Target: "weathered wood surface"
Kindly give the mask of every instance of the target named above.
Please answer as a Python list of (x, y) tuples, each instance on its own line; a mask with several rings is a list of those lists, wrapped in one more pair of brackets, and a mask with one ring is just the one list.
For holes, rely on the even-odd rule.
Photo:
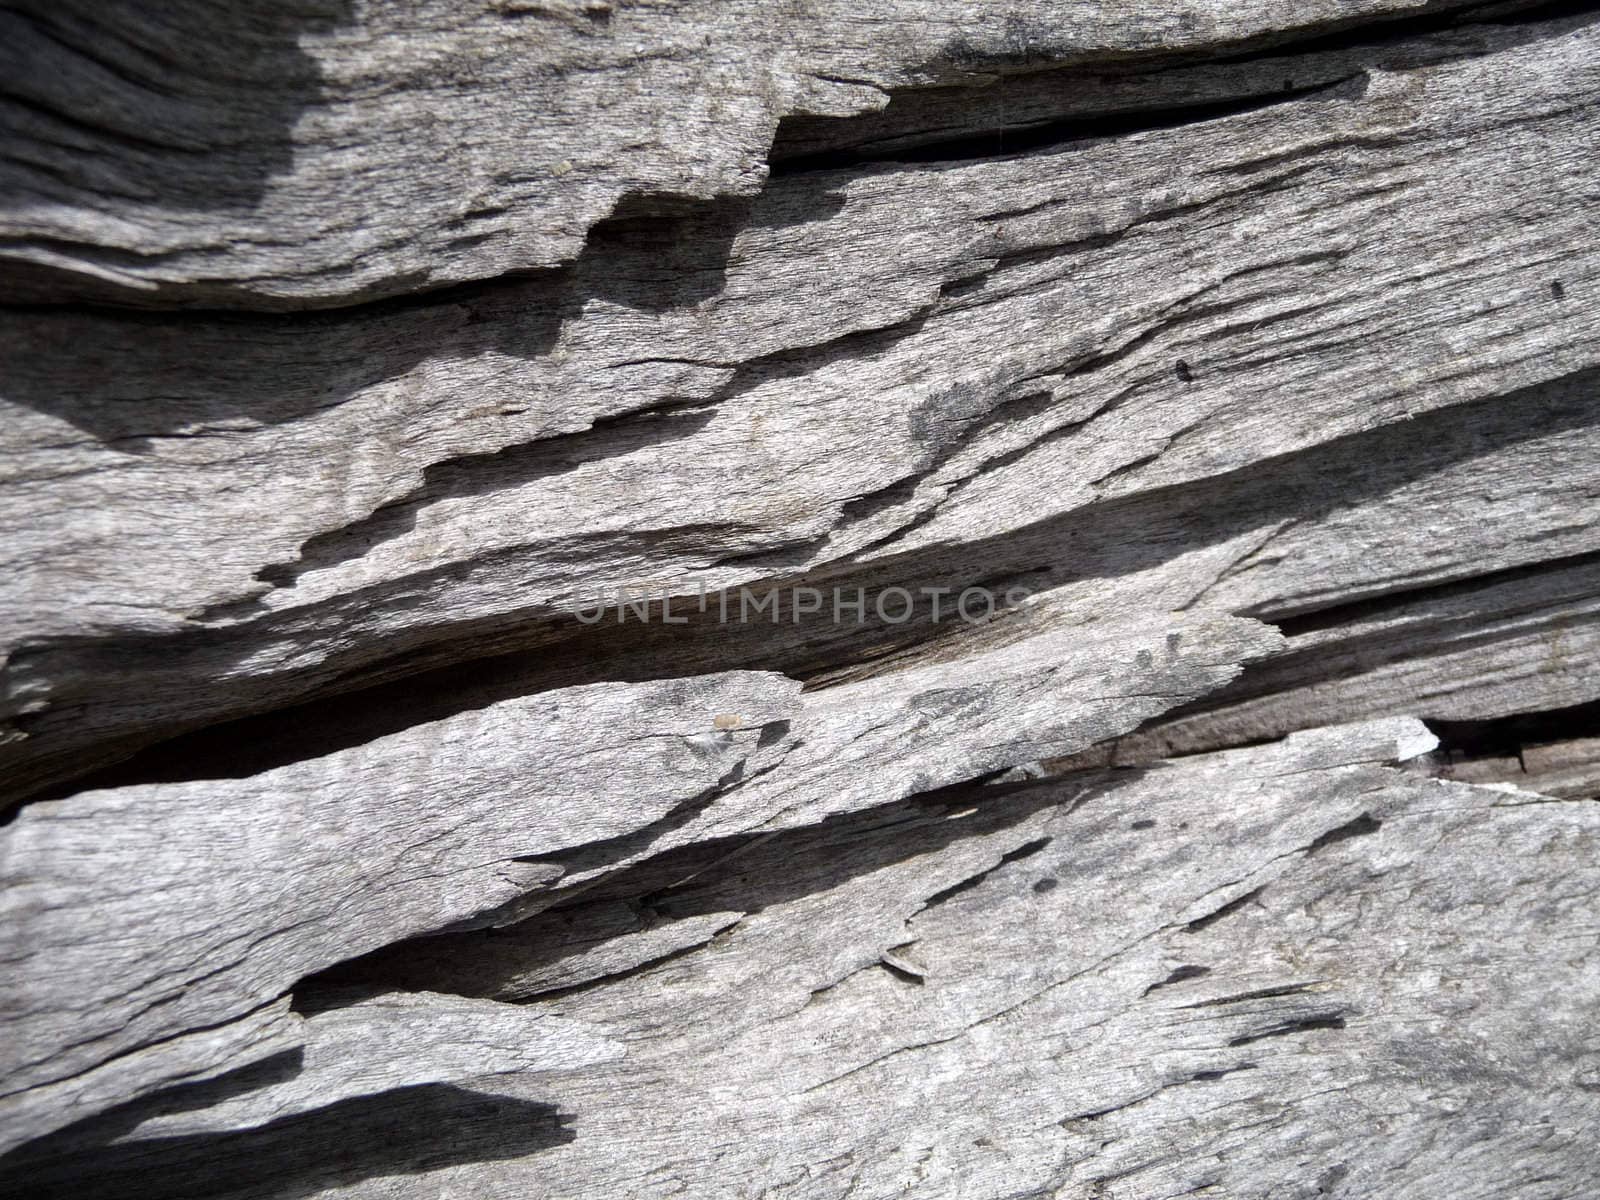
[[(782, 675), (743, 673), (640, 685), (599, 684), (514, 700), (240, 781), (149, 784), (29, 805), (7, 830), (0, 902), (12, 945), (10, 980), (20, 999), (10, 1014), (0, 1111), (20, 1134), (39, 1132), (28, 1117), (60, 1124), (88, 1101), (75, 1098), (98, 1076), (107, 1082), (89, 1093), (102, 1103), (128, 1099), (151, 1087), (147, 1073), (125, 1086), (121, 1059), (171, 1059), (164, 1082), (230, 1065), (193, 1058), (186, 1030), (254, 1018), (262, 995), (277, 995), (306, 974), (393, 941), (480, 916), (571, 875), (574, 882), (689, 842), (786, 829), (1028, 762), (1080, 750), (1236, 676), (1240, 661), (1276, 647), (1272, 632), (1244, 619), (1224, 619), (1211, 626), (1179, 621), (1159, 636), (1142, 627), (1092, 638), (1040, 635), (980, 655), (818, 693), (807, 703)], [(108, 890), (104, 878), (110, 863), (138, 864), (126, 882)], [(161, 946), (125, 936), (129, 928), (160, 930)], [(227, 858), (232, 870), (196, 873), (194, 864)], [(48, 1101), (63, 1088), (75, 1097), (71, 1107)]]
[[(1600, 155), (1600, 24), (1587, 6), (1340, 2), (1269, 5), (587, 3), (87, 6), (74, 0), (0, 15), (0, 562), (0, 1193), (26, 1197), (1172, 1197), (1579, 1197), (1600, 1190), (1600, 974), (1592, 913), (1600, 860)], [(872, 603), (895, 588), (911, 594), (904, 621)], [(993, 598), (973, 620), (954, 606), (966, 588)]]
[(604, 236), (566, 277), (498, 283), (471, 297), (330, 318), (167, 320), (40, 311), (8, 322), (6, 495), (13, 561), (0, 600), (9, 652), (4, 716), (30, 736), (9, 748), (23, 788), (81, 767), (81, 757), (284, 703), (385, 670), (376, 660), (477, 657), (489, 641), (562, 636), (562, 613), (640, 579), (679, 594), (917, 554), (962, 588), (969, 547), (1121, 498), (1222, 477), (1391, 423), (1575, 375), (1600, 361), (1592, 313), (1596, 222), (1588, 99), (1600, 86), (1591, 27), (1571, 21), (1498, 35), (1500, 52), (1405, 72), (1370, 71), (1361, 87), (1316, 94), (1238, 116), (1001, 159), (799, 174), (778, 180), (751, 206)]
[(1357, 18), (1398, 18), (1434, 7), (1417, 0), (1302, 0), (1289, 16), (1275, 6), (1190, 0), (1154, 8), (1125, 2), (1065, 13), (1045, 0), (890, 0), (866, 10), (843, 0), (776, 6), (752, 1), (636, 5), (607, 0), (495, 0), (479, 5), (311, 0), (269, 9), (177, 0), (156, 20), (134, 7), (76, 2), (11, 5), (6, 16), (5, 69), (12, 82), (7, 131), (16, 149), (5, 174), (7, 256), (37, 269), (21, 277), (36, 296), (112, 295), (272, 308), (331, 304), (561, 264), (581, 252), (586, 232), (627, 196), (711, 197), (757, 193), (766, 175), (765, 153), (780, 117), (798, 113), (842, 116), (882, 109), (892, 87), (979, 78), (1009, 67), (1260, 45), (1337, 29)]
[[(1292, 739), (1285, 745), (1179, 760), (1139, 776), (1075, 776), (985, 798), (981, 788), (735, 847), (677, 879), (658, 868), (633, 881), (664, 928), (713, 916), (674, 957), (649, 948), (576, 991), (501, 984), (516, 967), (491, 934), (459, 934), (347, 968), (347, 974), (526, 999), (523, 1011), (605, 1027), (627, 1054), (588, 1069), (474, 1080), (508, 1107), (473, 1132), (498, 1144), (474, 1164), (449, 1161), (454, 1127), (416, 1130), (424, 1144), (341, 1182), (330, 1195), (817, 1195), (1050, 1195), (1158, 1196), (1210, 1188), (1226, 1195), (1450, 1195), (1548, 1196), (1584, 1194), (1597, 1184), (1590, 1134), (1600, 1111), (1592, 1001), (1600, 982), (1592, 920), (1600, 808), (1444, 782), (1378, 765), (1432, 744), (1421, 728), (1401, 722)], [(116, 1195), (157, 1171), (170, 1193), (305, 1194), (333, 1183), (331, 1164), (269, 1127), (208, 1140), (145, 1139), (83, 1154), (85, 1132), (42, 1142), (20, 1161), (40, 1195)], [(513, 945), (554, 957), (578, 948), (566, 932), (587, 918), (584, 906), (538, 919)], [(533, 1153), (517, 1106), (553, 1105), (571, 1128)], [(367, 1119), (333, 1105), (318, 1136), (334, 1139)], [(415, 1092), (393, 1093), (394, 1118), (427, 1108)]]

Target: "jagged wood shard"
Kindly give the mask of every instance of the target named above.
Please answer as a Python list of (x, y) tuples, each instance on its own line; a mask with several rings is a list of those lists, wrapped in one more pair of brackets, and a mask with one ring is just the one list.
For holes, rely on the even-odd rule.
[[(303, 975), (392, 940), (476, 917), (561, 876), (549, 857), (567, 849), (638, 834), (758, 767), (763, 727), (794, 712), (796, 687), (778, 676), (735, 674), (637, 687), (602, 685), (527, 699), (256, 777), (248, 786), (188, 783), (93, 792), (27, 807), (3, 833), (4, 911), (10, 972), (23, 999), (7, 1017), (4, 1109), (12, 1142), (63, 1120), (50, 1098), (88, 1073), (118, 1078), (123, 1055), (170, 1057), (168, 1081), (203, 1069), (183, 1031), (251, 1017), (263, 994), (276, 997)], [(694, 740), (724, 714), (736, 723), (703, 746)], [(82, 913), (95, 910), (101, 936), (84, 936)], [(195, 873), (194, 863), (227, 861), (232, 870)], [(150, 1088), (109, 1093), (113, 1103)]]

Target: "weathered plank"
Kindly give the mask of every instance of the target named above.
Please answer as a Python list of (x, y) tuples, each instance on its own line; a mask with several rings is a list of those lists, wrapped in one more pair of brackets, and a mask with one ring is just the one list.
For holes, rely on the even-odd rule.
[(343, 303), (559, 264), (578, 255), (588, 230), (627, 196), (709, 197), (758, 192), (766, 175), (765, 155), (779, 118), (792, 113), (843, 115), (882, 108), (889, 88), (975, 77), (1028, 63), (1096, 60), (1278, 40), (1438, 7), (1413, 0), (1309, 0), (1294, 9), (1193, 0), (1158, 8), (1125, 3), (1067, 12), (1042, 0), (985, 0), (954, 7), (927, 0), (782, 5), (705, 3), (641, 5), (598, 0), (390, 3), (308, 0), (264, 12), (248, 6), (177, 0), (159, 12), (81, 2), (15, 5), (6, 13), (4, 73), (10, 78), (2, 235), (23, 295), (285, 308)]
[[(702, 948), (532, 1001), (532, 1011), (605, 1025), (628, 1047), (624, 1058), (559, 1074), (479, 1081), (507, 1103), (555, 1107), (577, 1136), (530, 1150), (513, 1120), (497, 1125), (474, 1161), (426, 1165), (431, 1140), (343, 1168), (262, 1134), (51, 1158), (44, 1142), (27, 1162), (40, 1195), (178, 1194), (194, 1180), (219, 1195), (275, 1195), (310, 1175), (335, 1194), (399, 1196), (534, 1189), (543, 1195), (710, 1195), (868, 1196), (1078, 1193), (1145, 1199), (1209, 1187), (1233, 1195), (1441, 1195), (1460, 1187), (1465, 1163), (1480, 1194), (1533, 1198), (1584, 1193), (1596, 1180), (1584, 1130), (1600, 1115), (1591, 1016), (1600, 997), (1589, 910), (1600, 808), (1448, 783), (1380, 765), (1433, 744), (1418, 724), (1397, 722), (1306, 734), (1274, 746), (1176, 760), (1141, 773), (1081, 776), (985, 797), (980, 791), (761, 840), (673, 887), (649, 886), (657, 919), (668, 925), (714, 911), (748, 914)], [(427, 960), (436, 975), (475, 971), (483, 935), (458, 934)], [(333, 1105), (303, 1135), (331, 1138), (355, 1119)], [(160, 1182), (145, 1191), (131, 1172), (155, 1169)], [(250, 1177), (236, 1167), (244, 1152), (256, 1155)]]
[[(10, 1145), (143, 1092), (219, 1066), (211, 1040), (184, 1035), (249, 1022), (304, 974), (400, 937), (472, 918), (551, 882), (562, 870), (538, 857), (643, 831), (733, 782), (742, 766), (755, 771), (771, 751), (759, 746), (764, 727), (794, 713), (797, 686), (771, 675), (735, 674), (650, 685), (604, 685), (510, 703), (245, 781), (200, 782), (84, 793), (30, 806), (0, 832), (4, 957), (8, 963), (3, 1112), (3, 1140)], [(710, 735), (719, 714), (735, 717), (729, 727)], [(130, 1055), (145, 1067), (135, 1074), (120, 1065)]]
[[(667, 257), (619, 232), (567, 283), (540, 280), (466, 300), (296, 324), (20, 315), (11, 326), (20, 413), (11, 426), (7, 699), (18, 779), (192, 725), (271, 708), (336, 687), (549, 637), (543, 624), (640, 578), (681, 595), (996, 538), (1116, 497), (1194, 483), (1390, 424), (1398, 446), (1418, 415), (1510, 393), (1594, 368), (1591, 138), (1584, 97), (1597, 86), (1590, 26), (1569, 20), (1483, 36), (1496, 52), (1399, 72), (1373, 68), (1364, 89), (1307, 96), (1262, 111), (998, 160), (871, 167), (777, 180), (746, 218), (689, 218)], [(65, 356), (35, 350), (87, 345), (93, 380), (84, 391)], [(119, 706), (103, 685), (121, 673), (140, 679), (141, 703)]]

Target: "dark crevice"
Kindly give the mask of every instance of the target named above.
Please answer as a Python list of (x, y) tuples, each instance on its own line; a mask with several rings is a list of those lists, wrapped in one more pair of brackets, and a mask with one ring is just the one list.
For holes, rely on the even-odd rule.
[(1259, 989), (1196, 1002), (1182, 1006), (1186, 1009), (1202, 1009), (1301, 994), (1313, 985), (1309, 983), (1299, 983)]
[[(677, 948), (663, 954), (651, 957), (632, 965), (571, 984), (530, 991), (527, 995), (517, 999), (545, 1001), (575, 995), (600, 987), (613, 987), (626, 981), (644, 976), (657, 969), (685, 959), (705, 949), (714, 939), (714, 935), (703, 941)], [(431, 990), (442, 990), (441, 986)]]
[(924, 976), (908, 966), (892, 961), (886, 957), (879, 960), (878, 966), (899, 982), (909, 985), (919, 987), (926, 986), (926, 980)]
[[(585, 430), (514, 444), (499, 450), (441, 460), (425, 467), (422, 484), (352, 523), (315, 536), (303, 544), (296, 559), (264, 567), (255, 577), (276, 587), (290, 587), (303, 574), (362, 557), (376, 546), (411, 532), (421, 511), (438, 501), (483, 495), (573, 471), (583, 465), (694, 437), (713, 420), (719, 407), (755, 385), (779, 376), (812, 371), (829, 362), (866, 353), (916, 333), (927, 316), (923, 312), (885, 329), (858, 330), (821, 345), (792, 348), (726, 366), (737, 369), (734, 377), (708, 397), (660, 398), (647, 406), (601, 417)], [(802, 562), (828, 538), (824, 536), (790, 547), (770, 547), (718, 559), (712, 567), (744, 562), (782, 568)], [(262, 611), (258, 596), (206, 610), (192, 618), (203, 622), (239, 619)], [(659, 294), (647, 289), (635, 294), (635, 301), (648, 309), (658, 302), (639, 303), (639, 296)], [(632, 218), (621, 225), (630, 229), (641, 219)], [(636, 361), (685, 362), (689, 360), (658, 359)], [(672, 308), (676, 302), (659, 301), (662, 308)]]
[(1011, 863), (1025, 859), (1045, 849), (1054, 840), (1048, 836), (1030, 842), (1003, 855), (995, 865), (927, 897), (923, 906), (924, 910), (937, 907), (964, 893), (975, 889), (993, 874)]
[(1190, 1076), (1190, 1082), (1215, 1082), (1235, 1073), (1257, 1069), (1257, 1064), (1246, 1062), (1233, 1067), (1199, 1071)]
[(1228, 1046), (1235, 1047), (1250, 1044), (1264, 1040), (1320, 1030), (1344, 1030), (1347, 1026), (1345, 1018), (1339, 1015), (1326, 1015), (1295, 1020), (1260, 1033), (1241, 1036), (1230, 1040)]
[(1501, 717), (1473, 720), (1430, 719), (1425, 723), (1441, 742), (1437, 753), (1465, 758), (1517, 757), (1523, 747), (1573, 740), (1600, 737), (1600, 699), (1562, 708), (1519, 713)]
[(248, 1130), (163, 1137), (113, 1144), (114, 1138), (150, 1114), (146, 1102), (135, 1102), (31, 1143), (0, 1158), (0, 1196), (20, 1200), (198, 1200), (245, 1195), (297, 1200), (365, 1180), (421, 1174), (463, 1164), (524, 1158), (575, 1140), (570, 1118), (551, 1105), (477, 1093), (442, 1084), (425, 1084), (345, 1100)]
[(1307, 857), (1314, 855), (1329, 846), (1345, 841), (1378, 833), (1383, 823), (1369, 814), (1364, 813), (1353, 820), (1326, 832), (1315, 839), (1307, 849)]
[(1352, 98), (1360, 92), (1343, 88), (1360, 78), (1359, 74), (1329, 83), (1213, 102), (1045, 122), (1020, 129), (983, 131), (942, 140), (932, 140), (890, 152), (827, 151), (784, 158), (779, 148), (771, 169), (774, 176), (858, 167), (871, 163), (939, 163), (1018, 155), (1077, 142), (1131, 136), (1135, 134), (1165, 130), (1247, 113), (1324, 94), (1329, 98)]
[[(1433, 601), (1471, 595), (1486, 588), (1549, 575), (1559, 571), (1600, 565), (1600, 551), (1542, 559), (1536, 562), (1460, 577), (1396, 587), (1360, 599), (1279, 616), (1269, 609), (1257, 609), (1250, 614), (1271, 620), (1289, 639), (1378, 619), (1421, 601)], [(1596, 409), (1595, 419), (1600, 422), (1600, 409)], [(1540, 432), (1552, 432), (1543, 427)]]
[[(524, 1157), (573, 1140), (566, 1118), (548, 1106), (474, 1095), (434, 1084), (347, 1101), (246, 1132), (170, 1139), (68, 1154), (51, 1138), (35, 1144), (3, 1172), (5, 1178), (29, 1180), (24, 1192), (0, 1183), (0, 1194), (51, 1196), (213, 1196), (265, 1182), (285, 1197), (308, 1195), (334, 1184), (496, 1158)], [(278, 586), (289, 584), (303, 571), (343, 561), (409, 528), (419, 508), (443, 496), (474, 495), (504, 485), (508, 475), (520, 481), (559, 473), (601, 455), (626, 451), (634, 428), (643, 429), (646, 443), (671, 423), (670, 437), (696, 432), (711, 417), (708, 409), (668, 414), (632, 414), (602, 422), (578, 440), (554, 439), (433, 465), (421, 488), (352, 525), (306, 542), (298, 562), (266, 568), (259, 577)], [(1239, 114), (1326, 93), (1331, 85), (1318, 84), (1273, 95), (1040, 126), (1005, 137), (1007, 155), (1085, 137), (1112, 137)], [(1524, 714), (1498, 722), (1444, 722), (1441, 737), (1454, 749), (1526, 742), (1556, 724), (1553, 714)], [(676, 882), (652, 890), (647, 898), (689, 913), (729, 898), (728, 872), (712, 870), (689, 886)], [(206, 756), (191, 757), (211, 737), (212, 764), (233, 754), (255, 727), (244, 723), (210, 729), (166, 748), (188, 770), (208, 770)], [(669, 308), (720, 290), (720, 279), (668, 259), (662, 275), (619, 276), (625, 285), (650, 289), (667, 276), (686, 285), (658, 302)], [(979, 146), (989, 135), (971, 135), (902, 152), (899, 161), (946, 161), (994, 151)], [(643, 838), (600, 846), (595, 862), (639, 851), (709, 803), (715, 792), (692, 802)], [(1001, 867), (1042, 851), (1052, 839), (1041, 837), (1006, 854), (996, 866), (929, 896), (929, 909), (973, 888)], [(1310, 1031), (1346, 1029), (1345, 1017), (1325, 1014), (1231, 1040), (1231, 1047)], [(703, 948), (701, 942), (598, 979), (541, 994), (555, 997), (634, 976)], [(338, 704), (375, 705), (384, 711), (366, 715), (380, 723), (415, 724), (417, 712), (406, 704), (391, 712), (382, 691), (342, 698)], [(1366, 814), (1317, 838), (1306, 851), (1309, 856), (1334, 843), (1377, 832), (1382, 822)], [(295, 756), (304, 758), (320, 746), (355, 745), (371, 737), (371, 726), (353, 732), (349, 727), (306, 744), (296, 736)], [(1260, 887), (1185, 925), (1186, 932), (1200, 932), (1260, 897)], [(1346, 621), (1359, 605), (1347, 605), (1283, 622), (1287, 633), (1298, 619), (1307, 631)], [(597, 230), (592, 244), (602, 247), (635, 236), (634, 218), (624, 214)], [(1415, 591), (1439, 595), (1483, 585), (1486, 580), (1551, 569), (1548, 563)], [(782, 649), (777, 661), (793, 664), (796, 675), (826, 657), (803, 644)], [(903, 482), (865, 499), (858, 515), (893, 504), (910, 485)], [(781, 885), (767, 888), (740, 877), (738, 887), (753, 891), (756, 909), (785, 894)], [(1207, 974), (1209, 968), (1183, 965), (1144, 993)], [(1094, 516), (1076, 524), (1058, 523), (1053, 532), (1094, 541)], [(1203, 1002), (1217, 1004), (1292, 994), (1305, 984)], [(1246, 1062), (1236, 1067), (1195, 1072), (1189, 1082), (1210, 1082), (1256, 1066)], [(382, 977), (397, 959), (365, 959), (352, 970)], [(906, 852), (898, 830), (876, 853), (896, 859)], [(788, 170), (818, 169), (828, 156), (791, 159)], [(1582, 706), (1586, 732), (1593, 732), (1600, 715), (1600, 703)], [(860, 837), (860, 827), (843, 821), (829, 830), (830, 837)], [(648, 673), (669, 674), (681, 668), (681, 660), (668, 659), (645, 668)], [(121, 771), (122, 780), (149, 778), (147, 760)], [(1163, 492), (1164, 503), (1195, 504), (1196, 493)], [(1370, 602), (1376, 611), (1415, 594), (1399, 592)], [(589, 645), (579, 634), (566, 649), (570, 656), (586, 657)], [(829, 866), (829, 871), (866, 870), (877, 861), (867, 856), (865, 865)], [(1186, 361), (1179, 359), (1175, 369), (1185, 383), (1194, 378)], [(743, 664), (751, 652), (737, 648), (723, 660)], [(708, 848), (700, 845), (681, 865), (701, 862)], [(1114, 511), (1117, 520), (1145, 511), (1128, 505)], [(297, 709), (291, 718), (316, 723), (316, 713)], [(420, 677), (398, 685), (411, 692), (427, 685)], [(559, 673), (537, 676), (544, 686), (558, 686)], [(919, 629), (902, 636), (910, 643), (933, 634)], [(460, 712), (463, 700), (448, 696), (439, 702)], [(411, 947), (403, 945), (378, 953), (404, 956)], [(807, 371), (815, 366), (815, 359), (791, 360)], [(912, 558), (905, 562), (933, 567), (937, 560)], [(839, 353), (856, 353), (861, 343), (847, 343)], [(1585, 5), (1543, 6), (1588, 12)], [(782, 842), (784, 853), (799, 853), (795, 843)], [(1206, 480), (1200, 494), (1210, 493), (1218, 481)], [(461, 938), (494, 935), (454, 933), (440, 937)], [(660, 873), (663, 863), (653, 860), (645, 870)], [(649, 877), (627, 872), (629, 884)], [(1562, 710), (1560, 720), (1572, 720), (1575, 710)], [(525, 693), (529, 681), (524, 675), (516, 684)], [(756, 844), (741, 840), (735, 849)]]
[[(969, 388), (957, 388), (928, 400), (913, 416), (914, 425), (954, 427), (957, 436), (928, 437), (929, 454), (913, 474), (844, 506), (836, 530), (820, 540), (823, 544), (855, 523), (909, 500), (923, 481), (935, 475), (994, 426), (1046, 412), (1054, 402), (1054, 391), (1022, 391), (1016, 396), (1004, 397), (987, 407), (976, 401)], [(1149, 380), (1136, 380), (1086, 415), (1063, 423), (1022, 444), (984, 459), (968, 473), (947, 483), (944, 498), (926, 505), (920, 513), (855, 550), (855, 559), (912, 535), (936, 519), (946, 504), (957, 499), (968, 483), (1004, 469), (1076, 435), (1093, 422), (1112, 414), (1143, 393)], [(1159, 338), (1171, 338), (1185, 326), (1246, 308), (1259, 301), (1259, 296), (1197, 304), (1201, 297), (1233, 281), (1269, 268), (1254, 267), (1228, 274), (1220, 280), (1183, 297), (1147, 319), (1142, 331), (1111, 349), (1064, 362), (1048, 374), (1058, 374), (1062, 382), (1086, 378), (1126, 360)], [(1052, 246), (1000, 256), (980, 280), (1007, 266), (1057, 257), (1064, 247)], [(1139, 457), (1090, 482), (1099, 486), (1159, 459), (1164, 448)], [(1270, 269), (1311, 264), (1344, 257), (1342, 251), (1320, 251), (1272, 264)], [(1152, 215), (1142, 223), (1150, 224), (1214, 202), (1209, 200)], [(1175, 365), (1180, 380), (1193, 381), (1189, 365), (1180, 359)], [(1126, 229), (1090, 240), (1096, 243), (1111, 243), (1126, 234)]]
[[(1169, 1090), (1190, 1084), (1215, 1082), (1235, 1073), (1257, 1069), (1257, 1064), (1249, 1061), (1229, 1067), (1197, 1071), (1185, 1076), (1164, 1082), (1150, 1092), (1135, 1096), (1105, 1108), (1063, 1118), (1057, 1123), (1066, 1129), (1078, 1121), (1096, 1121), (1112, 1113), (1131, 1108)], [(1053, 1191), (1051, 1195), (1060, 1195)]]
[[(659, 818), (626, 834), (587, 843), (563, 852), (524, 856), (517, 861), (560, 867), (567, 874), (600, 869), (618, 861), (648, 855), (654, 845), (691, 822), (746, 781), (743, 760), (715, 785), (676, 806)], [(498, 925), (514, 919), (527, 903), (519, 899), (507, 907), (485, 913), (464, 924), (464, 928)], [(756, 779), (781, 765), (781, 759), (747, 777)], [(534, 905), (543, 907), (548, 901), (536, 895), (531, 899)]]
[(1364, 19), (1348, 28), (1241, 54), (1221, 56), (1224, 61), (1240, 62), (1341, 49), (1356, 49), (1411, 40), (1430, 34), (1481, 25), (1508, 27), (1540, 24), (1572, 17), (1592, 15), (1600, 10), (1594, 0), (1491, 0), (1487, 3), (1435, 4), (1422, 13), (1373, 21)]
[(1203, 977), (1211, 973), (1211, 968), (1197, 965), (1185, 964), (1174, 969), (1166, 978), (1150, 985), (1143, 994), (1146, 997), (1157, 990), (1190, 980)]
[(1188, 922), (1184, 927), (1184, 932), (1196, 933), (1204, 930), (1258, 901), (1265, 889), (1264, 884), (1224, 904), (1212, 912)]

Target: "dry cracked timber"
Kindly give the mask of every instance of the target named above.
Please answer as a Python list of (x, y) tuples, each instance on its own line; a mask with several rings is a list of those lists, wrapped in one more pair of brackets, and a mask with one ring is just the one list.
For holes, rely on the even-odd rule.
[(0, 1195), (23, 1197), (962, 1197), (1483, 1197), (1551, 1200), (1600, 1194), (1600, 952), (1593, 912), (1600, 871), (1600, 10), (1585, 4), (1103, 4), (485, 2), (106, 5), (60, 0), (0, 12), (0, 807)]

